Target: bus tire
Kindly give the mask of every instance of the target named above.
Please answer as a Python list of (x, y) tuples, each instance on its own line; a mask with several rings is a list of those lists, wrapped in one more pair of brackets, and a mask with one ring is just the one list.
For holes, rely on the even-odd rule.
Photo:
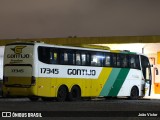
[(71, 89), (71, 92), (69, 93), (68, 100), (71, 101), (77, 101), (81, 99), (81, 90), (79, 86), (78, 85), (74, 85)]
[(37, 97), (29, 97), (30, 101), (31, 101), (35, 102), (39, 100), (39, 98)]
[(64, 86), (61, 86), (59, 87), (56, 100), (59, 102), (64, 102), (66, 100), (68, 93), (67, 87), (63, 85)]
[(131, 90), (129, 99), (133, 100), (137, 100), (139, 97), (139, 90), (137, 86), (133, 86)]

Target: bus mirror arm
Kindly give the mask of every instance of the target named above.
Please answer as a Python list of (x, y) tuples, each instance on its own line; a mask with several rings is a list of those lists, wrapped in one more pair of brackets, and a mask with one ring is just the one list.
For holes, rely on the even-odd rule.
[(151, 65), (149, 66), (153, 67), (156, 73), (156, 75), (159, 75), (159, 72), (157, 67), (155, 66), (157, 65)]

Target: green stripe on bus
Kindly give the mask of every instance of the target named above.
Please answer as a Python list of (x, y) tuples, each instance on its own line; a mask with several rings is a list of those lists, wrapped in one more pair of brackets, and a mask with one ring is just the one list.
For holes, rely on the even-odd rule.
[(109, 77), (107, 81), (106, 79), (106, 82), (103, 87), (101, 93), (100, 91), (100, 96), (107, 96), (111, 89), (115, 81), (116, 80), (119, 73), (121, 69), (122, 68), (113, 68)]
[(119, 91), (121, 88), (128, 74), (130, 69), (128, 68), (122, 68), (120, 71), (118, 76), (112, 87), (112, 88), (109, 93), (108, 96), (117, 96)]

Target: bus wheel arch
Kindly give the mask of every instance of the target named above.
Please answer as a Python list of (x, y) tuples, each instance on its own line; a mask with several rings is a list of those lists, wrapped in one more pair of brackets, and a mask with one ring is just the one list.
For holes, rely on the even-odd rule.
[(64, 102), (66, 99), (68, 95), (69, 91), (67, 86), (66, 85), (62, 85), (58, 88), (57, 92), (57, 96), (56, 100), (60, 102)]
[(70, 92), (69, 92), (68, 96), (68, 100), (71, 101), (77, 101), (81, 99), (81, 89), (79, 85), (73, 85)]
[(137, 86), (133, 86), (131, 89), (129, 99), (131, 99), (135, 100), (139, 98), (139, 88)]

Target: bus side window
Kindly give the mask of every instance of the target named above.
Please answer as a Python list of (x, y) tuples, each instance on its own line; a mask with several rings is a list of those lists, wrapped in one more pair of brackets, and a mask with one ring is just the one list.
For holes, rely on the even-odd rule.
[(105, 54), (104, 65), (105, 66), (111, 66), (111, 59), (110, 54), (106, 53), (108, 54)]
[(91, 66), (97, 66), (97, 58), (95, 54), (92, 54), (91, 57)]
[(86, 54), (82, 53), (81, 55), (82, 61), (82, 65), (86, 65), (86, 61), (87, 63), (86, 58)]
[(71, 65), (75, 64), (75, 59), (74, 61), (75, 56), (74, 58), (75, 54), (73, 52), (65, 50), (66, 51), (61, 51), (60, 58), (60, 64)]
[(41, 62), (48, 64), (50, 64), (50, 48), (48, 47), (39, 46), (38, 49), (38, 57)]
[(68, 64), (68, 54), (65, 52), (67, 51), (61, 50), (60, 55), (60, 64)]
[(90, 62), (91, 62), (90, 58), (90, 54), (88, 52), (86, 55), (86, 65), (89, 66), (90, 66)]
[(74, 65), (75, 63), (74, 56), (76, 55), (71, 51), (69, 51), (67, 52), (68, 56), (68, 64), (70, 65)]
[(64, 64), (67, 64), (68, 62), (68, 55), (65, 51), (65, 53), (63, 53), (64, 59)]
[(129, 55), (129, 67), (132, 68), (136, 69), (140, 69), (140, 67), (139, 56), (137, 55)]
[(102, 66), (103, 58), (104, 58), (102, 54), (91, 54), (91, 66)]
[(121, 60), (122, 64), (121, 67), (125, 67), (124, 68), (128, 67), (128, 56), (124, 54), (121, 55), (122, 62)]
[(111, 59), (112, 59), (111, 63), (112, 61), (112, 66), (115, 67), (117, 66), (117, 55), (115, 54), (111, 54)]
[(81, 62), (80, 53), (76, 53), (76, 65), (81, 65)]
[(139, 56), (137, 54), (135, 58), (136, 65), (136, 69), (140, 69), (140, 65)]
[(98, 54), (97, 55), (97, 60), (98, 58), (97, 65), (98, 66), (102, 66), (103, 64), (102, 65), (104, 58), (104, 57), (102, 53)]
[(50, 52), (50, 64), (57, 64), (58, 62), (58, 53), (53, 49), (51, 49)]
[(120, 67), (121, 65), (121, 59), (120, 54), (117, 54), (117, 67)]
[(136, 68), (136, 64), (135, 55), (130, 55), (129, 58), (130, 56), (129, 63), (129, 67), (132, 68)]

